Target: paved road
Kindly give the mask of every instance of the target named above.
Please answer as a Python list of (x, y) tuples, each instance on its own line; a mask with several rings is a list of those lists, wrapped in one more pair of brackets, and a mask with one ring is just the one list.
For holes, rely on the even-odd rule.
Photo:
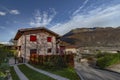
[(95, 69), (91, 67), (84, 63), (79, 64), (81, 63), (77, 64), (76, 66), (76, 69), (78, 73), (82, 76), (83, 80), (120, 80), (120, 74), (107, 71), (103, 70)]
[[(9, 65), (12, 65), (10, 66), (15, 65), (15, 59), (13, 57), (9, 59)], [(18, 61), (16, 59), (16, 64), (18, 64)]]

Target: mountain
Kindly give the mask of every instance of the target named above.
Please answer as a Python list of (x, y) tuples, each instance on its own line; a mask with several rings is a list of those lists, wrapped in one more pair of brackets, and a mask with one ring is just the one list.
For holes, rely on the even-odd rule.
[(83, 47), (89, 47), (93, 46), (92, 47), (96, 46), (99, 47), (97, 46), (110, 47), (116, 47), (120, 46), (120, 27), (115, 28), (109, 27), (104, 28), (100, 27), (96, 27), (92, 28), (77, 28), (72, 30), (66, 34), (61, 37), (61, 41), (63, 41), (63, 44), (68, 45), (66, 46), (72, 45), (80, 47), (82, 46)]

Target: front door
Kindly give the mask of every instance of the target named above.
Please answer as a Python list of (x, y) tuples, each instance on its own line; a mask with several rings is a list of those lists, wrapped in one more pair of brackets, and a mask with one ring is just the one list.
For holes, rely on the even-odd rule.
[(30, 55), (37, 54), (37, 49), (30, 49)]

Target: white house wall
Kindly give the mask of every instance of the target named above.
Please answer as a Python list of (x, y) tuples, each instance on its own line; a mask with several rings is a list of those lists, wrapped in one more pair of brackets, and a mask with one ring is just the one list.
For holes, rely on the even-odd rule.
[(18, 57), (23, 56), (24, 50), (24, 36), (22, 36), (18, 39), (17, 44), (17, 46), (21, 46), (21, 50), (17, 50), (18, 52)]

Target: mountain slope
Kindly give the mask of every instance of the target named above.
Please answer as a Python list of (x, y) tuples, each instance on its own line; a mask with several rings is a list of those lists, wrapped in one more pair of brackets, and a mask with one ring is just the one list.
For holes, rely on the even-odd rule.
[(62, 36), (64, 37), (61, 38), (62, 41), (69, 43), (69, 45), (74, 45), (79, 47), (81, 46), (85, 46), (83, 47), (88, 46), (107, 46), (105, 47), (114, 46), (120, 46), (120, 30), (119, 26), (118, 28), (113, 28), (109, 27), (105, 28), (100, 28), (100, 27), (98, 28), (79, 28), (72, 30), (66, 34)]

